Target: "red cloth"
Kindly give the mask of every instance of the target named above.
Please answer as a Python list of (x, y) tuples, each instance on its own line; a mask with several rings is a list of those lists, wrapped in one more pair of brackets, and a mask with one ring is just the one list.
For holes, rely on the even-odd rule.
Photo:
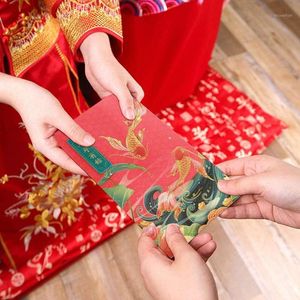
[(184, 101), (180, 102), (161, 111), (158, 115), (162, 120), (170, 126), (200, 152), (206, 156), (210, 161), (216, 164), (226, 160), (261, 153), (282, 131), (286, 126), (283, 122), (266, 113), (252, 100), (248, 96), (241, 92), (232, 84), (213, 69), (208, 68), (195, 91), (191, 96)]
[(143, 102), (145, 106), (155, 113), (169, 105), (175, 104), (177, 101), (186, 99), (194, 90), (195, 87), (206, 71), (217, 34), (223, 2), (223, 0), (209, 0), (201, 4), (196, 1), (189, 2), (173, 8), (168, 11), (143, 17), (139, 17), (128, 15), (123, 16), (124, 40), (123, 56), (121, 58), (121, 62), (144, 89), (145, 95)]

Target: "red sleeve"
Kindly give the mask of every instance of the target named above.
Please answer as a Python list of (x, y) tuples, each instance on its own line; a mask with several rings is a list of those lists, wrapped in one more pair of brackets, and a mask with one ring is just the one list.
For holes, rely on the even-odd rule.
[(77, 60), (81, 61), (82, 59), (79, 48), (83, 40), (90, 34), (96, 32), (105, 32), (110, 35), (112, 42), (113, 50), (118, 52), (121, 48), (122, 42), (122, 28), (119, 4), (118, 0), (83, 0), (79, 1), (73, 0), (46, 0), (46, 5), (53, 15), (58, 19), (61, 28)]

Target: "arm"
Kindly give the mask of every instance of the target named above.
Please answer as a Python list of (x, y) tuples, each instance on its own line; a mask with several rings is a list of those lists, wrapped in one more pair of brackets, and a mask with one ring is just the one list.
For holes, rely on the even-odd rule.
[(83, 42), (80, 48), (84, 59), (86, 76), (92, 86), (99, 96), (101, 98), (113, 94), (118, 98), (123, 115), (128, 119), (133, 119), (135, 115), (134, 108), (134, 100), (141, 101), (144, 95), (143, 91), (141, 87), (121, 64), (117, 61), (112, 52), (107, 34), (103, 33), (94, 33), (87, 37)]
[(9, 105), (15, 109), (20, 115), (35, 149), (43, 154), (51, 160), (65, 169), (75, 173), (85, 175), (81, 168), (71, 160), (65, 152), (59, 148), (53, 135), (58, 128), (70, 138), (81, 145), (85, 146), (89, 146), (94, 143), (94, 138), (77, 125), (65, 111), (57, 99), (51, 93), (35, 84), (29, 81), (11, 76), (0, 72), (0, 102)]
[(113, 52), (118, 53), (121, 48), (122, 40), (122, 29), (121, 18), (118, 1), (114, 0), (105, 0), (83, 1), (79, 2), (74, 0), (59, 0), (55, 1), (51, 0), (47, 0), (46, 4), (53, 15), (57, 18), (77, 61), (84, 61), (86, 76), (92, 86), (100, 98), (113, 94), (119, 99), (121, 109), (124, 116), (128, 119), (133, 119), (135, 115), (134, 110), (134, 100), (141, 101), (144, 95), (142, 88), (127, 71), (116, 59)]

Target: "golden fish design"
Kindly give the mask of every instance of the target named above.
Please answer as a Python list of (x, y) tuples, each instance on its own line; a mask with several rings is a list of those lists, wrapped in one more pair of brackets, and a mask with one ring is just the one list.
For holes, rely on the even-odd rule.
[[(187, 177), (191, 170), (192, 165), (196, 171), (204, 177), (213, 180), (207, 173), (204, 166), (205, 158), (203, 155), (194, 153), (193, 152), (182, 147), (176, 147), (172, 152), (174, 156), (175, 160), (175, 164), (171, 171), (171, 175), (174, 176), (179, 175), (178, 179), (169, 187), (169, 191), (173, 191), (185, 182)], [(196, 155), (196, 158), (191, 157)]]
[(179, 175), (179, 176), (175, 183), (171, 186), (171, 190), (174, 190), (185, 182), (186, 178), (190, 172), (190, 171), (192, 164), (192, 160), (186, 152), (184, 148), (180, 147), (176, 147), (173, 151), (173, 153), (175, 160), (175, 164), (171, 171), (171, 175), (174, 176)]
[(101, 137), (105, 138), (110, 144), (113, 148), (121, 151), (125, 152), (124, 156), (130, 156), (137, 159), (144, 160), (148, 155), (148, 150), (143, 143), (144, 131), (144, 129), (142, 129), (137, 132), (136, 133), (136, 129), (140, 123), (141, 123), (142, 119), (140, 114), (137, 114), (135, 120), (131, 121), (126, 120), (125, 122), (128, 126), (128, 131), (125, 140), (125, 145), (119, 140), (115, 138), (102, 136)]

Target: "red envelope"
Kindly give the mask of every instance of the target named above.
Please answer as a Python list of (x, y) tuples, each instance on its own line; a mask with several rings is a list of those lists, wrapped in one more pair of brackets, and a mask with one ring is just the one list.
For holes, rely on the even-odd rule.
[(158, 244), (170, 255), (164, 236), (166, 226), (171, 223), (177, 223), (188, 242), (198, 233), (199, 229), (221, 213), (224, 209), (233, 203), (238, 197), (225, 194), (218, 190), (217, 185), (218, 179), (222, 179), (226, 176), (216, 167), (153, 114), (140, 104), (136, 102), (136, 118), (131, 121), (125, 119), (121, 113), (118, 102), (114, 95), (104, 99), (75, 119), (81, 127), (93, 135), (96, 139), (95, 145), (88, 147), (80, 146), (69, 139), (60, 131), (56, 135), (59, 144), (82, 169), (86, 171), (109, 196), (137, 222), (143, 227), (153, 223), (157, 226), (158, 233), (157, 238)]

